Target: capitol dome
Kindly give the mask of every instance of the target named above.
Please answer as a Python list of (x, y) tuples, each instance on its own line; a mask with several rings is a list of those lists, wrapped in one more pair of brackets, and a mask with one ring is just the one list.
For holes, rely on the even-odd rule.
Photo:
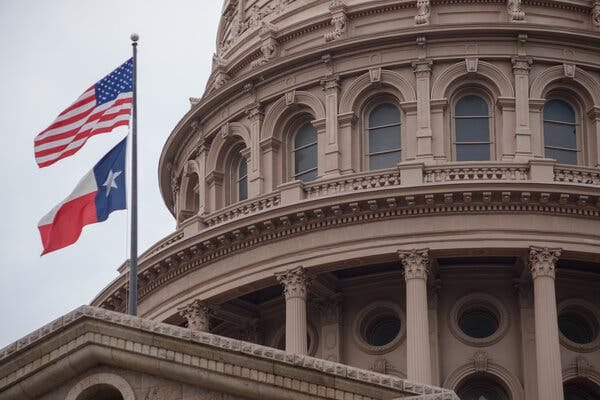
[[(169, 135), (157, 169), (163, 200), (177, 222), (177, 229), (140, 256), (138, 312), (141, 318), (276, 349), (382, 375), (402, 381), (450, 390), (463, 400), (600, 399), (600, 18), (600, 1), (576, 0), (226, 0), (223, 8), (211, 74), (203, 96), (190, 99), (190, 109)], [(125, 313), (128, 265), (121, 266), (121, 275), (93, 300), (92, 306)], [(442, 399), (448, 392), (418, 392)]]

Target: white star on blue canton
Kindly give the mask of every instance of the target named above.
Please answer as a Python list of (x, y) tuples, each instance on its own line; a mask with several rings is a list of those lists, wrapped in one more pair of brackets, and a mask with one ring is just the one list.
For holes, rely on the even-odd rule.
[(113, 172), (111, 168), (105, 182), (102, 186), (106, 187), (106, 197), (108, 197), (112, 188), (118, 189), (118, 187), (116, 183), (116, 178), (123, 173), (122, 172), (122, 171)]

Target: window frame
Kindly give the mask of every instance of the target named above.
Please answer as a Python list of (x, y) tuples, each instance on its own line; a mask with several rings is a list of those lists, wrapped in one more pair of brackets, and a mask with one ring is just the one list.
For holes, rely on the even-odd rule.
[[(361, 142), (361, 169), (364, 171), (377, 171), (377, 169), (371, 169), (370, 164), (370, 157), (374, 155), (390, 153), (400, 151), (400, 162), (402, 162), (406, 153), (406, 142), (404, 133), (405, 127), (406, 115), (397, 97), (388, 93), (384, 93), (376, 96), (367, 101), (363, 108), (362, 116), (361, 133), (360, 144)], [(370, 154), (369, 138), (370, 130), (369, 122), (371, 113), (379, 106), (387, 103), (392, 104), (398, 109), (400, 117), (400, 121), (397, 125), (400, 131), (400, 148), (398, 149)], [(372, 129), (378, 129), (386, 127), (396, 126), (395, 123), (390, 125), (379, 126)]]
[[(485, 90), (478, 87), (466, 87), (455, 92), (451, 98), (449, 114), (451, 127), (450, 144), (450, 153), (452, 161), (461, 162), (486, 162), (498, 160), (497, 150), (495, 122), (495, 104), (494, 97)], [(457, 142), (456, 119), (456, 107), (459, 101), (466, 96), (476, 96), (482, 99), (488, 106), (488, 122), (489, 142)], [(462, 160), (457, 160), (457, 144), (485, 144), (489, 145), (490, 158), (487, 160), (474, 160), (470, 161)], [(460, 119), (473, 118), (483, 118), (480, 116), (476, 116), (464, 117)]]
[[(244, 200), (240, 200), (239, 197), (238, 176), (240, 163), (242, 159), (246, 159), (247, 165), (248, 163), (247, 153), (248, 149), (242, 140), (231, 145), (226, 157), (226, 161), (224, 165), (225, 173), (227, 177), (225, 181), (226, 185), (224, 194), (225, 206), (231, 205)], [(249, 180), (248, 183), (247, 189), (249, 189)]]
[(583, 165), (585, 157), (584, 158), (583, 128), (581, 109), (580, 104), (571, 94), (560, 91), (552, 91), (544, 99), (544, 104), (541, 109), (540, 115), (541, 119), (541, 131), (542, 153), (546, 159), (546, 149), (548, 148), (560, 150), (572, 151), (572, 149), (550, 146), (546, 146), (545, 125), (546, 121), (554, 123), (558, 123), (566, 125), (571, 125), (570, 124), (555, 120), (546, 120), (544, 114), (546, 105), (549, 101), (556, 100), (562, 101), (570, 106), (574, 112), (575, 124), (571, 124), (575, 127), (576, 143), (576, 150), (573, 150), (576, 154), (576, 164), (560, 164), (563, 165)]
[[(286, 166), (286, 173), (287, 181), (299, 180), (298, 176), (303, 175), (309, 172), (316, 171), (318, 175), (312, 180), (302, 182), (309, 183), (318, 180), (320, 175), (318, 159), (319, 135), (318, 129), (313, 124), (314, 119), (311, 114), (303, 113), (295, 117), (287, 127), (288, 134), (286, 138), (285, 149), (287, 149)], [(295, 161), (296, 151), (301, 150), (315, 145), (315, 150), (317, 154), (316, 158), (317, 162), (314, 167), (300, 173), (296, 173), (295, 166)], [(295, 139), (301, 128), (307, 124), (310, 124), (316, 133), (316, 141), (315, 141), (296, 149), (295, 144)]]

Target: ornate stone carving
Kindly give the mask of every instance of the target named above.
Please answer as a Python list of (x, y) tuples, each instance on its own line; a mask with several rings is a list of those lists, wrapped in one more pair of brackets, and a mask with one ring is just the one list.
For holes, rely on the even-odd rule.
[(573, 64), (565, 64), (567, 63), (563, 64), (564, 72), (564, 76), (567, 78), (571, 78), (572, 80), (575, 76), (576, 66)]
[(415, 25), (421, 25), (428, 24), (430, 20), (430, 0), (417, 0), (416, 7), (417, 5), (417, 14), (415, 17)]
[(297, 297), (300, 297), (306, 299), (307, 295), (307, 291), (311, 282), (311, 278), (306, 273), (305, 269), (301, 266), (276, 275), (276, 279), (282, 284), (286, 299)]
[(473, 357), (473, 365), (476, 373), (486, 372), (488, 368), (488, 365), (489, 357), (487, 353), (483, 351), (478, 351)]
[(595, 27), (600, 27), (600, 0), (594, 0), (593, 6), (591, 11), (592, 17), (592, 21)]
[(512, 21), (523, 21), (525, 18), (525, 12), (521, 10), (522, 0), (508, 0), (507, 6), (508, 14), (511, 22)]
[(513, 71), (515, 75), (528, 75), (530, 70), (530, 66), (531, 66), (533, 62), (532, 58), (524, 57), (515, 57), (511, 59), (513, 66)]
[(348, 19), (346, 15), (346, 7), (342, 0), (332, 0), (329, 6), (329, 9), (332, 14), (331, 24), (334, 28), (333, 31), (326, 33), (324, 37), (325, 37), (326, 42), (329, 42), (341, 39), (345, 36), (347, 29)]
[(188, 324), (188, 328), (195, 331), (209, 332), (210, 328), (210, 315), (212, 314), (212, 310), (203, 301), (199, 300), (194, 300), (193, 302), (179, 310), (179, 314), (184, 318), (185, 318)]
[(263, 22), (261, 28), (260, 36), (262, 40), (262, 44), (260, 50), (262, 54), (260, 58), (252, 62), (251, 66), (254, 68), (261, 66), (267, 63), (271, 60), (277, 57), (279, 48), (278, 43), (276, 39), (276, 30), (275, 26), (269, 23)]
[(369, 71), (369, 75), (371, 83), (378, 83), (381, 81), (381, 77), (382, 69), (380, 68), (371, 68)]
[(467, 72), (472, 73), (476, 73), (478, 70), (479, 59), (476, 57), (468, 57), (465, 59), (465, 63), (467, 71)]
[(561, 249), (556, 248), (552, 249), (546, 248), (533, 247), (530, 247), (529, 260), (529, 266), (533, 279), (543, 276), (547, 276), (553, 278), (555, 277), (555, 266), (561, 254)]
[(405, 278), (406, 280), (413, 279), (427, 279), (429, 272), (429, 249), (415, 249), (408, 251), (398, 251), (398, 255), (404, 267)]

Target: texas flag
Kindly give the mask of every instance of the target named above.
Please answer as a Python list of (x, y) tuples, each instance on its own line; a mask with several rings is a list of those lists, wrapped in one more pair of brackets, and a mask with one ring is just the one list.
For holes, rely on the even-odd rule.
[(106, 220), (112, 211), (126, 209), (125, 174), (126, 137), (100, 160), (91, 171), (82, 178), (72, 193), (39, 221), (38, 225), (44, 249), (42, 255), (68, 246), (76, 242), (79, 237), (84, 226)]

